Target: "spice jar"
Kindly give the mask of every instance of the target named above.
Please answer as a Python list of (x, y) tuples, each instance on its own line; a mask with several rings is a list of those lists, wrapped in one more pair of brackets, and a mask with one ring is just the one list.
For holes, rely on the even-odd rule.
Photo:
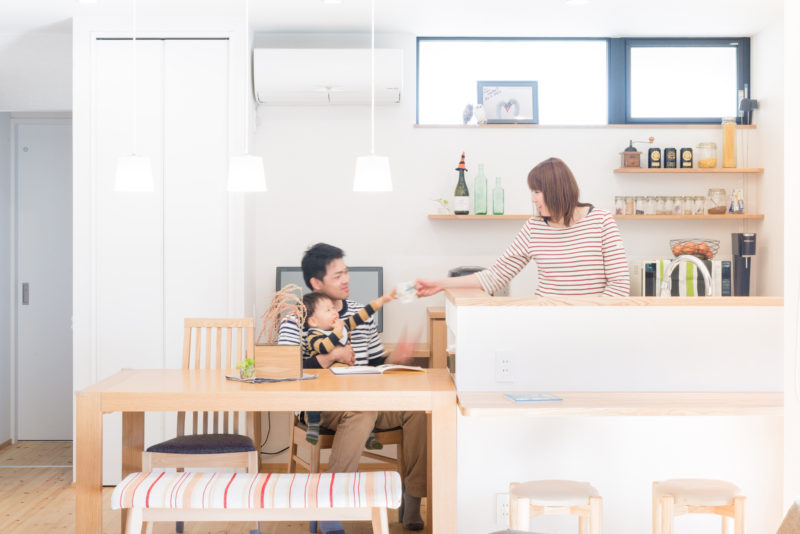
[(727, 198), (725, 189), (720, 188), (716, 189), (708, 189), (707, 202), (707, 210), (708, 214), (725, 214), (727, 210)]
[(648, 196), (647, 199), (645, 213), (647, 215), (655, 215), (657, 212), (657, 201), (656, 197)]
[(657, 199), (656, 215), (664, 215), (669, 213), (666, 207), (666, 197), (662, 196), (658, 196)]
[(705, 210), (704, 208), (705, 202), (705, 198), (702, 196), (695, 196), (693, 200), (693, 215), (703, 215)]
[(635, 215), (644, 215), (646, 206), (645, 201), (645, 197), (641, 196), (637, 196), (635, 199)]
[(625, 203), (625, 215), (633, 215), (634, 213), (634, 204), (635, 200), (634, 197), (629, 196), (625, 196), (627, 197), (624, 197)]
[(614, 205), (615, 211), (615, 215), (620, 215), (624, 214), (625, 210), (625, 202), (622, 196), (615, 196)]
[(696, 149), (695, 157), (698, 168), (714, 168), (717, 166), (716, 143), (712, 142), (705, 142), (703, 143), (699, 143)]
[(690, 215), (693, 213), (694, 201), (694, 197), (690, 196), (683, 196), (682, 199), (683, 215)]

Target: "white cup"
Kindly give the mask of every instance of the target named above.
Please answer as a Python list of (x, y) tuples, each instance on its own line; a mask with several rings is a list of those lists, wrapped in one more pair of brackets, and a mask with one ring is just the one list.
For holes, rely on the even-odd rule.
[(396, 295), (399, 301), (405, 303), (409, 303), (413, 301), (416, 297), (416, 291), (413, 281), (408, 281), (397, 284), (396, 289)]

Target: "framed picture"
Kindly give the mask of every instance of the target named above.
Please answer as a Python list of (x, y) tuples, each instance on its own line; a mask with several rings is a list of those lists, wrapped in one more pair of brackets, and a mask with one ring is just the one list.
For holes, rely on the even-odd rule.
[(538, 124), (538, 81), (477, 81), (477, 102), (482, 105), (488, 124)]

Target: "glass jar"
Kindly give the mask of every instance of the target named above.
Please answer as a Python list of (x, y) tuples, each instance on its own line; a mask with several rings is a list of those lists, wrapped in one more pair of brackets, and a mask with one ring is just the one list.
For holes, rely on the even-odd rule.
[(625, 215), (634, 215), (635, 209), (634, 205), (635, 201), (634, 197), (629, 196), (625, 196), (627, 197), (624, 197), (625, 201)]
[(682, 201), (683, 215), (691, 215), (693, 212), (694, 197), (690, 196), (683, 196)]
[(705, 211), (705, 198), (702, 196), (695, 196), (693, 200), (693, 215), (703, 215)]
[(615, 196), (614, 203), (614, 209), (615, 215), (623, 215), (625, 211), (625, 202), (622, 196)]
[(665, 198), (665, 209), (664, 214), (667, 215), (672, 215), (675, 201), (675, 197), (673, 196), (668, 196), (666, 197)]
[(672, 205), (672, 209), (671, 211), (672, 215), (683, 215), (683, 197), (679, 196), (675, 196), (677, 197), (673, 197)]
[(646, 204), (645, 197), (641, 196), (637, 196), (635, 199), (635, 215), (644, 215), (645, 213)]
[(668, 213), (668, 211), (666, 207), (666, 197), (662, 196), (658, 196), (657, 199), (656, 215), (664, 215)]
[(717, 150), (716, 143), (712, 142), (702, 142), (704, 143), (699, 143), (695, 151), (695, 160), (698, 168), (716, 168), (717, 164)]
[(722, 147), (722, 168), (736, 168), (736, 149), (735, 144), (736, 122), (735, 118), (728, 117), (722, 119), (723, 144)]
[(727, 201), (726, 190), (721, 188), (717, 189), (713, 188), (708, 190), (707, 199), (707, 210), (708, 214), (714, 214), (718, 215), (725, 214), (727, 210)]
[(657, 201), (656, 197), (652, 196), (648, 196), (646, 199), (646, 204), (645, 215), (655, 215), (657, 212)]

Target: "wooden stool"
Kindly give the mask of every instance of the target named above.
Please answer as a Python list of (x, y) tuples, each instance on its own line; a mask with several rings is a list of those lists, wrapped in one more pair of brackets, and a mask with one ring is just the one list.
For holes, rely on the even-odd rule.
[(722, 533), (727, 534), (727, 518), (734, 518), (734, 534), (744, 534), (744, 511), (745, 497), (740, 495), (741, 491), (738, 487), (731, 483), (723, 481), (706, 479), (675, 479), (662, 482), (654, 482), (652, 491), (653, 499), (653, 534), (673, 534), (674, 516), (690, 513), (697, 513), (716, 514), (722, 516)]
[(602, 534), (602, 499), (595, 488), (588, 483), (564, 480), (542, 480), (522, 483), (511, 483), (509, 492), (510, 518), (510, 528), (520, 530), (530, 530), (530, 518), (539, 515), (578, 515), (579, 533), (586, 534), (587, 525), (589, 534)]

